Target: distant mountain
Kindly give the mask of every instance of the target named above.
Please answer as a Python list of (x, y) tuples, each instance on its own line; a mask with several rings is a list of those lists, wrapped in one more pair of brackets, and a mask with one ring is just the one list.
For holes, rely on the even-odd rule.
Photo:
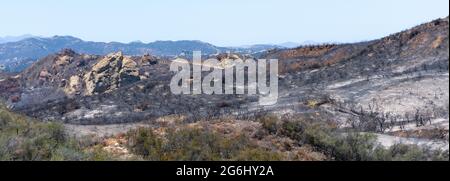
[(144, 43), (137, 41), (126, 44), (125, 43), (113, 42), (108, 43), (100, 42), (84, 41), (78, 38), (70, 36), (55, 36), (50, 38), (44, 38), (34, 37), (15, 42), (11, 42), (0, 44), (0, 65), (3, 65), (5, 70), (11, 72), (18, 72), (29, 66), (30, 64), (38, 59), (57, 52), (66, 48), (72, 49), (80, 53), (89, 54), (104, 55), (113, 52), (121, 51), (126, 55), (136, 55), (151, 54), (157, 56), (177, 56), (183, 53), (195, 51), (202, 51), (203, 54), (218, 54), (228, 51), (249, 54), (275, 48), (284, 48), (280, 46), (266, 45), (255, 45), (247, 47), (229, 48), (215, 46), (211, 44), (199, 41), (192, 41), (188, 40), (178, 41), (158, 41), (150, 43)]
[(308, 41), (299, 42), (301, 43), (293, 42), (287, 42), (278, 44), (278, 46), (284, 47), (287, 48), (296, 48), (302, 46), (311, 46), (315, 45), (332, 44), (342, 44), (338, 42), (318, 42), (310, 40), (306, 40)]
[(247, 45), (236, 47), (228, 47), (227, 49), (236, 53), (247, 54), (253, 54), (262, 52), (273, 49), (282, 49), (289, 48), (283, 46), (268, 44), (257, 44), (253, 45)]
[(3, 43), (11, 42), (15, 42), (23, 40), (29, 38), (35, 37), (35, 36), (27, 34), (26, 35), (16, 36), (12, 36), (0, 37), (0, 44)]
[(317, 45), (321, 44), (313, 41), (305, 41), (300, 43), (294, 42), (286, 42), (278, 44), (263, 44), (247, 45), (236, 47), (230, 47), (238, 51), (240, 50), (243, 51), (248, 51), (254, 53), (265, 51), (272, 49), (281, 49), (292, 48), (296, 48), (300, 46), (311, 45)]
[(284, 47), (289, 48), (293, 48), (297, 47), (301, 45), (300, 43), (292, 42), (284, 42), (286, 43), (282, 43), (278, 45)]
[(73, 49), (81, 53), (98, 54), (105, 54), (116, 51), (123, 51), (124, 54), (137, 55), (148, 53), (156, 55), (164, 55), (168, 56), (173, 55), (177, 55), (183, 51), (200, 50), (207, 54), (213, 54), (218, 52), (219, 48), (213, 45), (199, 41), (159, 41), (146, 44), (139, 42), (133, 42), (128, 44), (116, 42), (112, 42), (108, 43), (100, 42), (84, 41), (78, 38), (70, 36), (55, 36), (50, 38), (29, 38), (21, 41), (8, 43), (0, 45), (0, 59), (19, 57), (23, 57), (36, 58), (45, 56), (56, 52), (62, 49), (67, 48)]

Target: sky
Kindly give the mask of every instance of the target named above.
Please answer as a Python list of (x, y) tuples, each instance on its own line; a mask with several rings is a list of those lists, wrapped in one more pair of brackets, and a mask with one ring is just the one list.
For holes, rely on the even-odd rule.
[(108, 42), (115, 41), (124, 43), (134, 41), (150, 42), (158, 40), (199, 40), (222, 46), (231, 46), (270, 43), (297, 42), (313, 41), (318, 42), (333, 42), (346, 43), (377, 39), (438, 18), (449, 16), (449, 0), (347, 0), (343, 1), (329, 0), (180, 0), (31, 0), (0, 0), (0, 37), (30, 34), (41, 36), (68, 35), (74, 36), (84, 40)]

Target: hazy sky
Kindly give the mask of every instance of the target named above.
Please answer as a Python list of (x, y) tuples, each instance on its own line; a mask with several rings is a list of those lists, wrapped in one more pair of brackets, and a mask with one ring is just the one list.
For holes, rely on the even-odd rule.
[(0, 0), (0, 36), (29, 34), (45, 36), (62, 35), (72, 35), (86, 40), (99, 41), (111, 41), (128, 42), (138, 40), (149, 42), (157, 40), (200, 40), (219, 45), (240, 45), (262, 43), (272, 43), (313, 41), (318, 42), (352, 42), (379, 38), (434, 19), (449, 16), (449, 0), (347, 0), (343, 1), (331, 0), (161, 0), (23, 0)]

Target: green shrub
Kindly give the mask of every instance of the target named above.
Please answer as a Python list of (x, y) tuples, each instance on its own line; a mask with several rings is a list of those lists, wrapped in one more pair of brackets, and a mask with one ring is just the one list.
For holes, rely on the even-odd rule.
[(300, 122), (288, 121), (284, 121), (282, 124), (282, 129), (281, 127), (280, 133), (281, 135), (286, 136), (295, 140), (301, 140), (306, 128), (305, 129), (305, 125)]
[(432, 150), (426, 147), (420, 147), (416, 145), (415, 145), (396, 144), (385, 150), (383, 155), (379, 154), (380, 158), (378, 158), (379, 160), (398, 161), (424, 161), (428, 160), (441, 161), (448, 161), (449, 159), (448, 151), (438, 150)]
[(87, 160), (94, 161), (108, 161), (117, 160), (113, 156), (104, 150), (102, 148), (100, 145), (95, 145), (97, 146), (94, 146), (92, 151), (90, 152), (89, 153), (89, 158), (88, 156)]
[(73, 161), (79, 161), (88, 160), (89, 156), (80, 150), (76, 149), (72, 149), (68, 147), (57, 147), (52, 153), (50, 160), (53, 161), (64, 161), (68, 160)]
[(23, 160), (27, 161), (42, 160), (88, 160), (89, 158), (77, 141), (68, 137), (65, 133), (64, 127), (62, 124), (53, 122), (46, 123), (37, 121), (24, 116), (12, 113), (4, 109), (0, 108), (1, 131), (0, 132), (0, 160)]
[(270, 134), (276, 134), (279, 129), (279, 119), (277, 117), (273, 116), (266, 116), (258, 119), (260, 120), (259, 121), (262, 125), (263, 129), (267, 130)]
[(282, 120), (281, 130), (276, 131), (279, 133), (292, 139), (299, 141), (300, 144), (305, 144), (313, 146), (314, 149), (323, 153), (328, 156), (330, 160), (351, 161), (403, 161), (444, 160), (448, 161), (449, 158), (448, 151), (435, 151), (417, 146), (413, 145), (405, 145), (401, 144), (395, 145), (389, 148), (385, 148), (379, 145), (376, 141), (377, 137), (375, 135), (367, 133), (357, 133), (349, 131), (345, 133), (340, 132), (332, 126), (322, 121), (306, 121), (299, 119), (291, 119), (289, 120)]
[(133, 145), (132, 150), (135, 154), (142, 155), (145, 159), (158, 161), (163, 159), (162, 145), (162, 140), (157, 137), (153, 132), (152, 130), (143, 128), (140, 128), (134, 131), (130, 131), (128, 134), (130, 143), (131, 144)]
[(223, 140), (221, 137), (216, 134), (204, 130), (198, 129), (182, 129), (178, 131), (173, 131), (169, 132), (167, 137), (168, 141), (164, 148), (171, 154), (168, 154), (166, 158), (169, 160), (189, 160), (193, 161), (212, 160), (220, 160), (222, 151), (228, 151), (220, 146), (227, 144), (222, 144)]
[(280, 160), (281, 158), (280, 154), (270, 152), (260, 148), (256, 145), (251, 143), (248, 137), (241, 135), (232, 138), (228, 138), (207, 129), (187, 128), (183, 128), (178, 130), (168, 130), (164, 139), (158, 138), (151, 129), (137, 129), (139, 130), (129, 132), (128, 137), (130, 145), (129, 146), (133, 153), (140, 155), (147, 160), (166, 160), (189, 161), (203, 161), (226, 160)]
[(283, 160), (283, 156), (280, 153), (276, 152), (269, 151), (259, 148), (248, 148), (239, 152), (237, 156), (233, 159), (239, 161), (279, 161)]

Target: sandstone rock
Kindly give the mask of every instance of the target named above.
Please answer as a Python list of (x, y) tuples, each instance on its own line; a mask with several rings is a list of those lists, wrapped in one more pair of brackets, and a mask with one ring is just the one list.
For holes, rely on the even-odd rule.
[(55, 64), (58, 66), (63, 66), (67, 65), (71, 63), (73, 59), (73, 57), (65, 55), (60, 57), (59, 57), (55, 60)]
[(48, 72), (49, 71), (45, 69), (41, 71), (39, 75), (39, 80), (43, 81), (47, 81), (51, 76), (52, 75)]
[(86, 90), (85, 94), (89, 95), (111, 91), (128, 84), (133, 83), (140, 80), (138, 64), (133, 60), (129, 57), (126, 57), (120, 52), (108, 55), (93, 66), (92, 71), (88, 72), (83, 78), (86, 86)]
[(58, 55), (63, 56), (68, 56), (72, 57), (77, 54), (76, 53), (74, 50), (66, 48), (66, 49), (61, 50), (58, 54)]
[(120, 53), (112, 54), (110, 54), (105, 57), (105, 58), (101, 60), (93, 66), (92, 71), (98, 73), (103, 72), (111, 68), (111, 66), (114, 66), (114, 64), (117, 64), (117, 60), (120, 59), (120, 60), (124, 58), (123, 57), (122, 53), (118, 52)]
[(126, 84), (138, 81), (140, 80), (139, 73), (139, 71), (137, 67), (137, 63), (132, 60), (132, 59), (125, 57), (122, 61), (122, 67), (119, 73), (119, 77), (121, 85), (122, 84)]
[(153, 65), (158, 64), (158, 60), (157, 58), (150, 55), (150, 54), (146, 54), (142, 56), (140, 61), (141, 61), (142, 64), (146, 64), (149, 65), (147, 64)]
[(67, 87), (64, 90), (65, 93), (69, 95), (73, 95), (78, 94), (82, 87), (82, 82), (80, 77), (78, 76), (71, 76), (68, 83)]
[(122, 59), (122, 68), (125, 69), (132, 69), (137, 67), (137, 63), (128, 57), (126, 57)]

